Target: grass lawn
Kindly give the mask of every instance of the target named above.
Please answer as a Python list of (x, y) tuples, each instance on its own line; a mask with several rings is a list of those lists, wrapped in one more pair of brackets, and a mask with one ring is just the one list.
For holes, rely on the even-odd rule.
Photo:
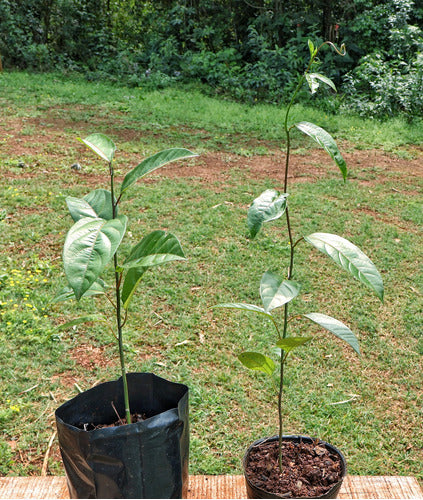
[[(268, 269), (284, 273), (288, 263), (287, 237), (280, 222), (269, 224), (256, 240), (246, 238), (246, 211), (253, 198), (269, 187), (281, 187), (281, 112), (274, 106), (248, 107), (203, 96), (195, 90), (171, 89), (151, 92), (65, 78), (59, 75), (30, 75), (26, 73), (0, 73), (0, 231), (0, 318), (1, 408), (0, 475), (40, 474), (54, 427), (54, 409), (84, 388), (120, 375), (114, 338), (99, 324), (81, 325), (59, 333), (58, 324), (105, 307), (89, 299), (76, 303), (51, 304), (51, 300), (64, 283), (60, 251), (70, 222), (65, 202), (66, 196), (82, 196), (93, 189), (107, 186), (107, 169), (76, 138), (103, 131), (117, 142), (117, 172), (120, 177), (145, 156), (167, 147), (186, 147), (200, 153), (198, 158), (165, 168), (137, 185), (134, 200), (121, 206), (132, 222), (126, 245), (153, 229), (167, 229), (178, 236), (189, 260), (148, 272), (134, 303), (125, 336), (129, 371), (148, 371), (190, 385), (191, 425), (190, 473), (240, 473), (243, 451), (252, 440), (277, 433), (276, 394), (266, 377), (246, 371), (235, 357), (242, 350), (264, 350), (273, 331), (263, 320), (225, 310), (211, 310), (219, 302), (246, 302), (259, 304), (258, 288), (261, 276)], [(351, 172), (345, 185), (332, 161), (305, 139), (295, 136), (292, 175), (289, 182), (291, 219), (297, 236), (317, 231), (331, 232), (345, 236), (365, 251), (381, 271), (385, 284), (384, 305), (324, 256), (304, 245), (298, 245), (296, 276), (303, 284), (303, 298), (293, 306), (299, 312), (319, 311), (343, 320), (359, 336), (363, 356), (359, 359), (348, 348), (318, 328), (298, 322), (298, 335), (314, 334), (315, 340), (290, 359), (287, 370), (285, 432), (318, 436), (343, 449), (352, 475), (415, 475), (422, 482), (423, 402), (422, 245), (423, 127), (396, 119), (384, 123), (348, 116), (332, 117), (312, 109), (295, 110), (329, 130), (338, 140)], [(56, 441), (46, 462), (50, 474), (63, 474)], [(70, 168), (76, 161), (82, 166), (80, 171)]]

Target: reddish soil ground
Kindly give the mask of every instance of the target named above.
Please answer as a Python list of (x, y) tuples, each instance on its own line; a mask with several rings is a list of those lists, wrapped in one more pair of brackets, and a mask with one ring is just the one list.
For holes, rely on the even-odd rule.
[[(88, 134), (99, 125), (85, 122), (68, 121), (50, 115), (42, 119), (19, 117), (8, 118), (0, 123), (0, 135), (2, 139), (1, 157), (18, 158), (28, 166), (19, 173), (19, 177), (33, 178), (46, 172), (43, 160), (39, 158), (33, 163), (30, 159), (37, 153), (42, 152), (48, 162), (57, 161), (57, 165), (70, 156), (66, 148), (80, 148), (81, 156), (86, 156), (86, 148), (75, 141), (75, 135), (67, 136), (62, 131), (69, 127), (83, 134)], [(224, 181), (229, 178), (229, 172), (235, 168), (252, 177), (269, 177), (283, 184), (283, 169), (285, 157), (280, 151), (274, 150), (271, 154), (247, 157), (225, 152), (211, 152), (200, 156), (195, 163), (190, 162), (189, 168), (184, 168), (179, 165), (170, 165), (160, 171), (160, 176), (175, 177), (195, 177), (201, 182), (208, 183), (216, 181)], [(379, 183), (383, 174), (398, 173), (413, 177), (423, 177), (423, 146), (413, 146), (404, 150), (409, 154), (401, 155), (385, 152), (381, 149), (359, 150), (348, 144), (339, 144), (350, 171), (365, 169), (377, 169)], [(309, 149), (299, 154), (293, 151), (290, 166), (290, 181), (304, 182), (327, 175), (328, 168), (335, 168), (326, 152), (320, 149)], [(108, 135), (113, 135), (122, 143), (141, 139), (143, 134), (131, 129), (107, 130)], [(140, 154), (122, 153), (119, 159), (132, 165), (140, 160)], [(85, 175), (83, 180), (89, 184), (98, 185), (99, 178), (93, 174)], [(3, 170), (2, 175), (7, 178), (16, 177), (16, 173)], [(81, 174), (84, 174), (84, 166), (82, 162)]]

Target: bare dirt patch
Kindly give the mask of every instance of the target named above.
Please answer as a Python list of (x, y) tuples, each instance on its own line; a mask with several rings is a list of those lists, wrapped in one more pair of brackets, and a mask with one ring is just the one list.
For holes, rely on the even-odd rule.
[[(65, 165), (71, 166), (73, 160), (81, 162), (82, 171), (74, 173), (78, 176), (78, 182), (83, 181), (90, 185), (105, 177), (84, 171), (85, 149), (75, 140), (75, 132), (63, 132), (67, 127), (82, 134), (92, 132), (95, 125), (98, 129), (97, 117), (94, 124), (89, 121), (77, 121), (60, 117), (51, 112), (45, 118), (9, 117), (0, 124), (0, 129), (3, 133), (2, 157), (24, 161), (27, 166), (18, 172), (3, 169), (2, 176), (8, 180), (16, 177), (30, 179), (51, 173), (48, 164)], [(203, 183), (214, 183), (229, 180), (231, 170), (236, 170), (248, 177), (257, 178), (269, 177), (282, 185), (285, 156), (281, 151), (275, 151), (269, 146), (271, 153), (267, 155), (244, 156), (226, 152), (211, 152), (203, 154), (194, 160), (176, 165), (169, 165), (156, 175), (174, 178), (192, 177)], [(371, 185), (382, 181), (385, 177), (398, 173), (411, 179), (423, 176), (423, 147), (413, 147), (414, 158), (400, 158), (394, 154), (379, 149), (363, 150), (354, 149), (352, 144), (343, 144), (341, 148), (344, 157), (350, 170), (358, 181)], [(303, 182), (321, 178), (327, 175), (330, 169), (336, 169), (328, 155), (322, 149), (292, 151), (289, 180), (293, 182)], [(130, 129), (116, 129), (107, 133), (113, 132), (124, 141), (142, 140), (143, 134), (150, 135), (142, 131)], [(122, 153), (117, 161), (134, 165), (141, 160), (139, 154)], [(359, 172), (375, 172), (374, 178), (370, 179)], [(41, 153), (35, 160), (35, 152)]]
[(108, 360), (104, 353), (105, 349), (103, 346), (99, 347), (93, 346), (89, 344), (82, 344), (73, 349), (71, 354), (71, 358), (74, 359), (77, 364), (83, 368), (90, 371), (97, 367), (103, 368), (109, 365), (114, 363)]

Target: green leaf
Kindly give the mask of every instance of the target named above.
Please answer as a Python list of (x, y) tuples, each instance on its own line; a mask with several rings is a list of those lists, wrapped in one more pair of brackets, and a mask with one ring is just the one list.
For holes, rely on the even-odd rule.
[(377, 269), (371, 260), (356, 246), (347, 240), (337, 235), (326, 233), (314, 233), (303, 238), (323, 253), (324, 253), (333, 259), (336, 263), (349, 272), (356, 278), (374, 291), (381, 301), (383, 302), (384, 288), (382, 279)]
[(309, 85), (312, 94), (314, 94), (318, 89), (320, 85), (320, 82), (322, 82), (329, 86), (336, 92), (336, 87), (333, 81), (327, 77), (321, 74), (317, 73), (309, 73), (307, 74), (306, 75), (306, 79)]
[(251, 238), (254, 238), (260, 230), (264, 223), (280, 218), (286, 210), (287, 200), (287, 194), (279, 194), (275, 189), (268, 189), (262, 193), (259, 197), (255, 199), (248, 210), (247, 219), (247, 224), (250, 232)]
[(97, 218), (97, 215), (94, 210), (91, 206), (86, 200), (74, 197), (66, 197), (66, 203), (68, 207), (70, 214), (72, 218), (75, 222), (82, 218), (86, 217)]
[(260, 285), (260, 294), (265, 311), (269, 312), (274, 309), (280, 307), (295, 298), (299, 293), (301, 288), (299, 284), (290, 280), (284, 280), (274, 273), (267, 271), (262, 277)]
[(273, 320), (273, 315), (272, 317), (271, 313), (267, 312), (262, 308), (255, 305), (243, 303), (224, 303), (213, 306), (213, 308), (226, 308), (242, 310), (249, 312), (252, 312), (266, 316), (271, 319)]
[(122, 289), (121, 298), (124, 308), (128, 309), (134, 293), (137, 287), (140, 282), (143, 275), (147, 270), (149, 268), (143, 267), (136, 267), (128, 270), (125, 277)]
[[(95, 211), (97, 217), (109, 220), (113, 219), (113, 208), (112, 199), (110, 191), (103, 189), (98, 189), (89, 193), (83, 198)], [(117, 215), (117, 209), (116, 211), (116, 217)]]
[(250, 369), (255, 370), (261, 371), (271, 376), (275, 369), (275, 365), (272, 359), (259, 353), (253, 352), (245, 352), (238, 355), (238, 359), (240, 360), (243, 365)]
[(346, 342), (359, 354), (360, 354), (359, 344), (357, 339), (353, 332), (344, 324), (338, 320), (329, 316), (323, 314), (317, 313), (310, 313), (303, 316), (307, 318), (322, 327), (329, 331), (342, 340)]
[(102, 322), (107, 323), (107, 320), (103, 315), (99, 314), (93, 314), (77, 318), (71, 321), (65, 323), (56, 327), (57, 330), (64, 330), (72, 327), (76, 325), (88, 322)]
[[(107, 287), (104, 281), (99, 278), (93, 284), (84, 294), (83, 298), (92, 296), (103, 295)], [(55, 303), (64, 301), (69, 300), (76, 299), (74, 292), (72, 288), (67, 286), (61, 290), (57, 293), (52, 302)]]
[(90, 288), (110, 261), (120, 244), (125, 233), (127, 220), (126, 216), (119, 216), (118, 218), (107, 221), (103, 219), (86, 217), (77, 221), (69, 231), (66, 238), (63, 251), (63, 256), (65, 272), (67, 278), (70, 286), (73, 290), (77, 301)]
[(114, 142), (105, 135), (100, 133), (96, 133), (90, 135), (84, 139), (78, 139), (83, 143), (91, 149), (99, 156), (108, 162), (112, 162), (116, 148)]
[(99, 218), (109, 220), (113, 218), (113, 211), (111, 198), (111, 194), (109, 191), (102, 189), (97, 189), (84, 196), (84, 198), (67, 197), (66, 201), (70, 214), (75, 222), (84, 217)]
[(287, 337), (283, 339), (281, 339), (276, 343), (277, 347), (283, 350), (287, 354), (288, 354), (295, 349), (300, 346), (312, 340), (314, 338), (312, 337)]
[(163, 264), (171, 261), (180, 260), (184, 260), (185, 256), (178, 239), (172, 234), (159, 230), (151, 233), (142, 239), (140, 243), (133, 247), (129, 255), (123, 264), (123, 268), (142, 267), (150, 267)]
[(152, 156), (147, 158), (126, 175), (121, 186), (121, 194), (128, 189), (128, 187), (147, 174), (165, 165), (170, 162), (178, 160), (198, 156), (185, 148), (172, 148), (159, 152)]
[(346, 163), (340, 152), (336, 143), (330, 134), (322, 128), (312, 123), (303, 121), (295, 124), (298, 129), (315, 140), (318, 144), (322, 146), (335, 162), (342, 174), (345, 182), (347, 175), (347, 168)]
[(309, 38), (308, 41), (308, 45), (310, 53), (310, 55), (312, 58), (315, 54), (315, 48), (313, 43)]

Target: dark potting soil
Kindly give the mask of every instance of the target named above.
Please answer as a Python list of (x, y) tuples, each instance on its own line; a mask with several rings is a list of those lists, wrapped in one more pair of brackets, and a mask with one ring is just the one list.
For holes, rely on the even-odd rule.
[(319, 441), (311, 443), (286, 441), (282, 443), (283, 473), (280, 473), (278, 462), (278, 440), (264, 442), (250, 450), (246, 466), (246, 475), (253, 485), (266, 491), (288, 498), (304, 498), (317, 497), (323, 495), (336, 483), (342, 478), (342, 463), (339, 457), (326, 448), (323, 444), (319, 446)]
[[(126, 417), (120, 418), (120, 416), (117, 420), (111, 423), (101, 423), (97, 424), (93, 423), (84, 423), (79, 425), (78, 427), (86, 431), (96, 430), (98, 429), (110, 427), (115, 427), (125, 425), (128, 423)], [(142, 414), (136, 413), (131, 415), (131, 423), (135, 423), (146, 420), (149, 417), (144, 413)]]

